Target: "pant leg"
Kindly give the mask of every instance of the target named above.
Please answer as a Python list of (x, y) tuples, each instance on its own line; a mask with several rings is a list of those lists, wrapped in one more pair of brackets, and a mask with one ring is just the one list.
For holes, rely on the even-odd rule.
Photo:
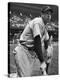
[(29, 58), (29, 53), (28, 49), (27, 49), (20, 45), (21, 46), (17, 46), (15, 49), (16, 53), (15, 58), (16, 65), (17, 67), (17, 71), (19, 76), (24, 76), (22, 77), (27, 76), (25, 77), (30, 76), (31, 76), (32, 68), (31, 69), (31, 64)]

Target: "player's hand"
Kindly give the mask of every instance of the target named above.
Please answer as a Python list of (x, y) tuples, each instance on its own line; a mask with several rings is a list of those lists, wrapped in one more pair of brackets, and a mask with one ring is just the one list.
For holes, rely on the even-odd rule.
[(40, 71), (41, 70), (43, 75), (47, 75), (46, 70), (47, 65), (45, 64), (47, 63), (43, 62), (40, 67)]

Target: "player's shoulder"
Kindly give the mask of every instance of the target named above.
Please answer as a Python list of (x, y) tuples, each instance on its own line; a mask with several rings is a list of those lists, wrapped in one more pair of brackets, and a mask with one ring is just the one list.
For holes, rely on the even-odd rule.
[(39, 24), (43, 26), (44, 22), (43, 24), (43, 21), (41, 17), (37, 17), (35, 18), (29, 22), (30, 27), (32, 28), (34, 26), (32, 25)]
[(41, 17), (38, 17), (34, 18), (34, 21), (42, 21), (42, 18)]
[(43, 22), (42, 18), (40, 17), (36, 17), (29, 22), (30, 23), (34, 23), (37, 22), (35, 23)]
[(33, 21), (35, 25), (37, 23), (42, 25), (43, 23), (43, 21), (41, 17), (36, 17)]

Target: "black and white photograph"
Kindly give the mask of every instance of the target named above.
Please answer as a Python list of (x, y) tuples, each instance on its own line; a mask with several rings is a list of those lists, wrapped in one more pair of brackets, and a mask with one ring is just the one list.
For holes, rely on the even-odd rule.
[(55, 75), (59, 75), (59, 50), (58, 52), (59, 46), (59, 18), (58, 20), (59, 16), (58, 14), (59, 10), (59, 6), (57, 5), (46, 4), (28, 3), (12, 2), (8, 2), (8, 77), (10, 78), (14, 78), (29, 77), (44, 76)]

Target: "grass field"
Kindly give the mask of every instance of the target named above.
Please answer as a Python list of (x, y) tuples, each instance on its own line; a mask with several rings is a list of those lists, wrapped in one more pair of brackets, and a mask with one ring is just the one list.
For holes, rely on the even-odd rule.
[[(48, 71), (49, 75), (57, 75), (58, 73), (58, 43), (56, 41), (54, 44), (53, 42), (53, 46), (54, 50), (53, 53), (53, 57), (51, 65), (49, 66), (49, 70)], [(14, 57), (12, 53), (13, 49), (18, 45), (16, 44), (11, 44), (10, 47), (10, 54), (9, 52), (10, 56), (10, 72), (12, 73), (16, 72), (16, 68), (14, 60)], [(39, 66), (39, 60), (37, 58), (33, 67), (33, 76), (39, 76), (40, 75)]]

